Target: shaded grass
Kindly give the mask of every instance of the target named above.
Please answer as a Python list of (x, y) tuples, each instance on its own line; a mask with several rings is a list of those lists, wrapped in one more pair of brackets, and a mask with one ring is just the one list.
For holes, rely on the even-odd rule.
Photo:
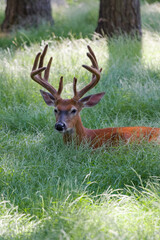
[[(17, 48), (24, 45), (30, 45), (37, 42), (41, 43), (45, 39), (49, 39), (61, 41), (62, 38), (66, 37), (71, 38), (73, 37), (78, 39), (84, 37), (89, 37), (91, 38), (95, 30), (97, 22), (98, 16), (98, 8), (99, 4), (98, 0), (92, 1), (83, 1), (76, 4), (70, 5), (65, 5), (61, 7), (53, 4), (52, 8), (53, 12), (53, 17), (55, 21), (54, 27), (45, 22), (37, 28), (23, 29), (23, 28), (6, 36), (2, 34), (0, 38), (0, 47), (4, 48), (9, 47)], [(4, 9), (0, 9), (0, 25), (4, 16)]]
[(142, 7), (141, 12), (142, 10), (142, 24), (143, 28), (148, 30), (152, 32), (159, 32), (160, 30), (160, 2), (156, 1), (158, 2), (154, 1), (156, 2), (152, 4), (150, 4), (144, 3), (146, 4)]

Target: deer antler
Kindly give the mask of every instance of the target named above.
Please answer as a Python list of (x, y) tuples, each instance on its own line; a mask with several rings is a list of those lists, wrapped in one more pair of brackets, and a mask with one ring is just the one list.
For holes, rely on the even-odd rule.
[(95, 55), (93, 51), (90, 46), (87, 46), (89, 51), (89, 53), (87, 53), (87, 55), (91, 61), (92, 65), (91, 67), (86, 65), (81, 65), (90, 72), (92, 73), (92, 79), (90, 83), (81, 90), (79, 91), (78, 92), (76, 87), (77, 83), (77, 79), (75, 78), (74, 77), (73, 83), (73, 87), (74, 97), (72, 98), (77, 99), (79, 99), (87, 92), (91, 89), (96, 86), (100, 79), (100, 76), (102, 69), (103, 68), (99, 69), (97, 60)]
[[(30, 75), (33, 80), (49, 91), (54, 97), (56, 99), (60, 98), (61, 93), (63, 89), (63, 77), (60, 78), (59, 86), (58, 91), (50, 84), (49, 84), (48, 80), (49, 76), (50, 68), (52, 61), (52, 56), (50, 59), (48, 63), (47, 67), (43, 67), (43, 64), (44, 60), (48, 47), (48, 45), (46, 45), (41, 55), (40, 51), (37, 55), (36, 55), (32, 70)], [(44, 77), (42, 77), (42, 73), (44, 70)], [(38, 64), (38, 69), (37, 70), (37, 66)], [(39, 66), (38, 63), (39, 61)], [(39, 59), (40, 57), (40, 61)]]

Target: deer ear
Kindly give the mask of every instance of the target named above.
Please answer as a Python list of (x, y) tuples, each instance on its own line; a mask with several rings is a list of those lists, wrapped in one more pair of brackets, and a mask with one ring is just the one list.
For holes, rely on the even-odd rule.
[(40, 90), (40, 92), (44, 100), (48, 106), (55, 106), (55, 99), (52, 94), (49, 93), (42, 90)]
[(82, 107), (92, 107), (96, 105), (101, 99), (104, 95), (106, 93), (104, 92), (96, 94), (93, 95), (90, 95), (79, 100), (79, 101), (82, 105)]

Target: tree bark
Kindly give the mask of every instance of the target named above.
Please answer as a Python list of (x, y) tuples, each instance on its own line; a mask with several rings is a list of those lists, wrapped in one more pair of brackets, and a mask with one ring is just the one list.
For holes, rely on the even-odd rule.
[(5, 13), (5, 18), (1, 26), (2, 31), (6, 31), (5, 32), (13, 30), (13, 29), (22, 26), (20, 27), (25, 27), (36, 26), (42, 22), (43, 21), (50, 22), (48, 23), (53, 24), (53, 20), (51, 12), (51, 7), (50, 0), (7, 0), (7, 3)]
[(141, 27), (140, 6), (140, 1), (138, 0), (100, 0), (100, 4), (99, 15), (98, 25), (96, 29), (96, 32), (102, 35), (106, 35), (110, 37), (114, 35), (124, 34), (128, 34), (132, 36), (136, 35), (141, 36)]

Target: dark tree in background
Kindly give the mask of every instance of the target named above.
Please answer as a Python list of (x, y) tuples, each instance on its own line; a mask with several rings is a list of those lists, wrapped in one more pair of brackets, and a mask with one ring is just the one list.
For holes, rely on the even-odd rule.
[(123, 33), (131, 35), (136, 35), (141, 36), (141, 27), (140, 6), (140, 1), (138, 0), (100, 0), (100, 5), (99, 16), (98, 25), (96, 29), (96, 32), (102, 35), (108, 35), (109, 37)]
[(53, 20), (51, 12), (51, 5), (50, 0), (7, 0), (7, 3), (5, 13), (5, 18), (1, 26), (2, 31), (9, 31), (13, 29), (18, 26), (28, 27), (31, 26), (36, 26), (42, 22), (43, 21), (50, 22), (48, 23), (53, 24)]

